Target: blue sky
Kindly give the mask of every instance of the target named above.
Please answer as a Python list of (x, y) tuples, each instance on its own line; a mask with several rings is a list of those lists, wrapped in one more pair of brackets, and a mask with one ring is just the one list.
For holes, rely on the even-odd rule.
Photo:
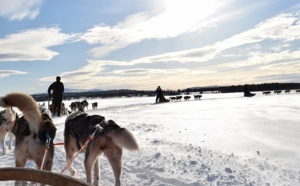
[(70, 1), (52, 0), (0, 0), (0, 82), (1, 86), (0, 95), (12, 92), (45, 93), (58, 74), (67, 88), (78, 89), (123, 89), (154, 90), (159, 85), (164, 89), (180, 89), (198, 86), (243, 84), (275, 82), (300, 82), (300, 4), (298, 0), (251, 0), (109, 0), (74, 0)]

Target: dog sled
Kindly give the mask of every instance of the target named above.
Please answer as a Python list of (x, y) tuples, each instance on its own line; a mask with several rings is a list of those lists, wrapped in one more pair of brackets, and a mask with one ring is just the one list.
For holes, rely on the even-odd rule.
[(0, 168), (0, 181), (27, 181), (44, 184), (51, 185), (62, 185), (83, 186), (91, 186), (91, 184), (81, 180), (65, 175), (52, 172), (43, 170), (24, 168)]
[(248, 93), (243, 95), (245, 96), (243, 97), (252, 97), (256, 95), (255, 93)]

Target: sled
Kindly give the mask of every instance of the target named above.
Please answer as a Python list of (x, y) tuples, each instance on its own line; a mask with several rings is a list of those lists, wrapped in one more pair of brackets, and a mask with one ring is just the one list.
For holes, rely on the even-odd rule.
[(249, 94), (245, 94), (244, 97), (252, 97), (256, 95), (257, 94), (251, 93), (247, 93)]
[(14, 180), (25, 181), (29, 181), (37, 183), (45, 184), (50, 185), (63, 185), (82, 186), (90, 186), (92, 185), (88, 183), (72, 177), (52, 172), (43, 170), (33, 169), (24, 168), (20, 168), (14, 167), (16, 168), (0, 168), (0, 181), (9, 181)]
[(157, 103), (153, 103), (152, 105), (161, 104), (166, 103), (170, 103), (168, 102), (155, 102)]

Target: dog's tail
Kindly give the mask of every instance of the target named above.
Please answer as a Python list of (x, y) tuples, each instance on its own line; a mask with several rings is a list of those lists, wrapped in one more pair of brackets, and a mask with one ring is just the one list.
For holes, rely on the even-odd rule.
[(139, 150), (139, 147), (137, 142), (133, 135), (128, 129), (124, 128), (117, 128), (110, 132), (109, 132), (108, 136), (111, 137), (114, 143), (121, 148), (123, 147), (129, 150)]
[(39, 127), (41, 123), (42, 119), (38, 106), (36, 102), (30, 95), (23, 93), (10, 93), (0, 99), (0, 106), (3, 107), (10, 107), (14, 106), (18, 108), (19, 110), (23, 112), (25, 119), (28, 121), (30, 130), (37, 135)]

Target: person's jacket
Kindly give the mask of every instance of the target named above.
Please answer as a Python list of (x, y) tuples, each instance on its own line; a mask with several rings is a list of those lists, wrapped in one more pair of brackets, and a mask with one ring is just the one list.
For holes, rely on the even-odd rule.
[(64, 90), (64, 86), (62, 82), (58, 81), (57, 81), (53, 83), (49, 86), (48, 90), (48, 94), (50, 98), (51, 96), (51, 90), (53, 90), (52, 97), (62, 97), (63, 95)]
[(159, 86), (156, 90), (157, 95), (158, 94), (162, 94), (163, 92), (161, 88)]

